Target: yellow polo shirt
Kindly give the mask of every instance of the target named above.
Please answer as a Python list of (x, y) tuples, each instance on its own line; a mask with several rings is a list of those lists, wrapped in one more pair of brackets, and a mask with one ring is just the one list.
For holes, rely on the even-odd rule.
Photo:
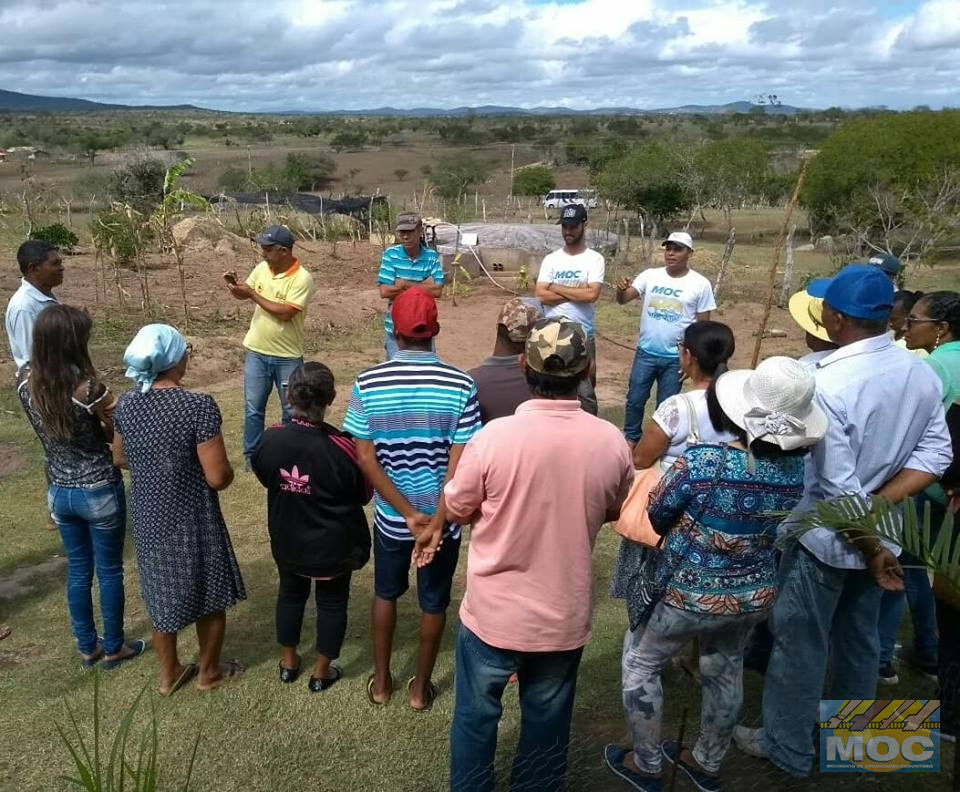
[(274, 274), (266, 261), (259, 262), (245, 282), (259, 294), (271, 301), (296, 307), (299, 311), (291, 320), (282, 321), (256, 305), (249, 329), (243, 341), (243, 346), (250, 351), (265, 355), (286, 358), (301, 358), (304, 354), (303, 344), (305, 312), (315, 287), (311, 274), (301, 266), (297, 259), (284, 273)]

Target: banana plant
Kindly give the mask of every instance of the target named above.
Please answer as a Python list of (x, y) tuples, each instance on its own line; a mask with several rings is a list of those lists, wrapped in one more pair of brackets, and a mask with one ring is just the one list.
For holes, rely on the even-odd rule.
[(186, 290), (184, 262), (184, 251), (171, 230), (175, 220), (182, 216), (187, 208), (206, 213), (212, 211), (211, 205), (205, 198), (182, 187), (181, 180), (193, 165), (194, 160), (189, 157), (170, 166), (165, 172), (163, 188), (163, 197), (150, 219), (151, 224), (155, 227), (160, 240), (161, 250), (170, 250), (174, 255), (179, 277), (183, 311), (185, 324), (189, 324), (189, 309)]

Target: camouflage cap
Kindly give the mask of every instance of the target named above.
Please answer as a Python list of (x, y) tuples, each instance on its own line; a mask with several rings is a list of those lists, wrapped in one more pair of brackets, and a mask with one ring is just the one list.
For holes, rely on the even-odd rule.
[(533, 306), (527, 303), (521, 298), (517, 297), (510, 300), (502, 307), (498, 317), (497, 323), (506, 327), (509, 339), (514, 342), (525, 342), (532, 326), (536, 321), (542, 318), (542, 312)]
[(525, 353), (526, 365), (534, 371), (558, 377), (573, 377), (579, 375), (588, 368), (590, 360), (587, 348), (587, 338), (585, 332), (579, 323), (561, 319), (542, 319), (534, 324), (527, 339)]

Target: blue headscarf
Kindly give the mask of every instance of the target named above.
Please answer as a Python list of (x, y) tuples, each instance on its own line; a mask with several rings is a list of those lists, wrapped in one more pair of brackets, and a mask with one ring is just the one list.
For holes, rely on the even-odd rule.
[(159, 374), (176, 366), (186, 354), (187, 346), (184, 337), (174, 328), (165, 324), (150, 324), (141, 328), (128, 346), (124, 354), (123, 361), (127, 365), (126, 376), (136, 382), (142, 392), (148, 392)]

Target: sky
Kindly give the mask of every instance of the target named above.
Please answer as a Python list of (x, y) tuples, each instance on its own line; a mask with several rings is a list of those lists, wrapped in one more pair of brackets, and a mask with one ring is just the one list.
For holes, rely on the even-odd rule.
[(527, 107), (562, 106), (579, 109), (616, 106), (650, 109), (687, 104), (720, 104), (774, 94), (785, 104), (811, 108), (885, 106), (893, 108), (960, 106), (960, 0), (772, 0), (248, 0), (163, 0), (112, 2), (101, 0), (0, 0), (0, 89), (129, 104), (191, 104), (216, 109), (253, 112), (500, 105)]

